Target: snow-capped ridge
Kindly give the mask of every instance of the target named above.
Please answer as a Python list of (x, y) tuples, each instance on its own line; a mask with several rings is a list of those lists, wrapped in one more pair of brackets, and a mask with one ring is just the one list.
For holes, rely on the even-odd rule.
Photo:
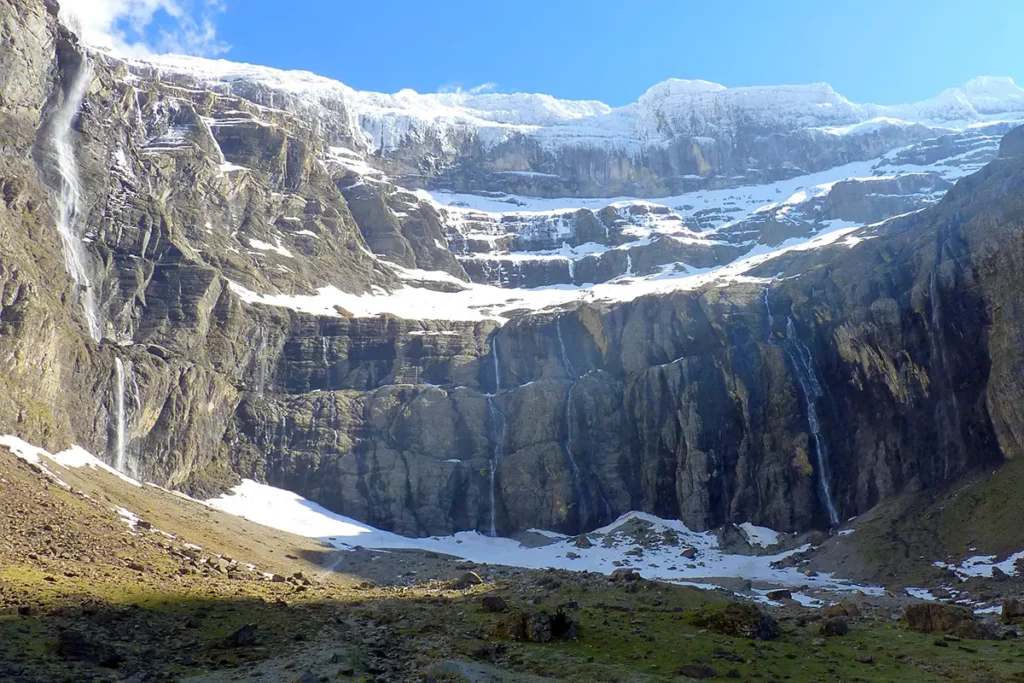
[(305, 71), (285, 71), (268, 67), (177, 55), (162, 55), (134, 61), (134, 65), (189, 76), (210, 87), (244, 81), (297, 98), (297, 103), (273, 103), (340, 124), (360, 150), (389, 154), (411, 141), (436, 140), (443, 151), (456, 153), (461, 140), (476, 138), (487, 149), (520, 135), (536, 140), (545, 148), (598, 148), (636, 153), (647, 147), (664, 145), (679, 137), (706, 138), (705, 145), (734, 137), (743, 125), (782, 133), (811, 128), (837, 128), (875, 121), (871, 127), (848, 129), (855, 134), (877, 131), (880, 127), (917, 123), (936, 126), (960, 127), (1009, 114), (1011, 119), (1024, 119), (1024, 91), (1009, 78), (980, 77), (919, 103), (889, 106), (853, 103), (825, 83), (794, 85), (730, 87), (699, 79), (668, 79), (651, 86), (633, 103), (616, 108), (596, 100), (570, 100), (539, 93), (448, 92), (420, 93), (407, 88), (393, 94), (355, 90), (341, 82)]

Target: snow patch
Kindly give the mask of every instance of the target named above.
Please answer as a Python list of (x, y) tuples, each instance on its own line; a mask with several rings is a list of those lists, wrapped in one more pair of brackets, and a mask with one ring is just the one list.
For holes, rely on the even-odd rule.
[[(809, 576), (794, 568), (773, 568), (772, 563), (804, 548), (769, 556), (731, 555), (720, 551), (715, 533), (692, 531), (679, 521), (661, 519), (645, 513), (630, 512), (608, 525), (587, 534), (594, 542), (590, 548), (576, 547), (574, 540), (544, 532), (555, 542), (536, 548), (529, 548), (510, 538), (492, 537), (473, 532), (461, 532), (446, 537), (408, 538), (377, 529), (326, 509), (293, 493), (246, 479), (229, 493), (206, 503), (212, 507), (279, 530), (329, 541), (339, 549), (350, 549), (357, 545), (375, 549), (420, 549), (458, 556), (472, 561), (530, 568), (558, 568), (570, 570), (588, 570), (609, 574), (620, 566), (631, 566), (646, 578), (670, 581), (681, 581), (698, 578), (737, 577), (789, 585), (848, 591), (859, 590), (880, 595), (882, 588), (852, 585), (825, 574)], [(664, 541), (640, 547), (630, 531), (635, 528), (641, 528), (646, 538), (658, 538)], [(679, 555), (684, 546), (696, 548), (697, 554), (693, 561)]]

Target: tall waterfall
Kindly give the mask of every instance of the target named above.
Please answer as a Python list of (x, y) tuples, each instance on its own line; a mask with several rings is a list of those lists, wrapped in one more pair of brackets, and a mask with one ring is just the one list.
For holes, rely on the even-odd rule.
[(69, 91), (53, 119), (53, 135), (52, 142), (61, 182), (58, 204), (57, 227), (61, 238), (66, 269), (75, 282), (77, 293), (83, 307), (90, 335), (97, 342), (101, 337), (101, 325), (91, 282), (88, 275), (87, 259), (80, 231), (81, 197), (81, 186), (71, 132), (92, 76), (92, 65), (84, 58)]
[[(942, 401), (936, 402), (935, 417), (940, 433), (945, 432), (950, 443), (958, 443), (961, 431), (958, 400), (955, 391), (951, 368), (948, 360), (943, 332), (942, 303), (938, 286), (936, 271), (938, 266), (931, 273), (929, 287), (932, 332), (929, 336), (930, 340), (933, 372), (939, 369), (949, 395), (949, 403)], [(944, 468), (943, 477), (948, 479), (950, 466), (950, 445), (943, 448), (944, 456)], [(943, 419), (944, 414), (947, 419)]]
[(764, 303), (767, 315), (768, 332), (767, 337), (767, 341), (769, 344), (773, 343), (773, 336), (774, 318), (771, 311), (769, 299), (770, 291), (770, 287), (765, 287), (764, 296)]
[(492, 361), (494, 376), (494, 381), (495, 393), (501, 390), (501, 386), (500, 365), (497, 347), (497, 341), (496, 336), (492, 337), (490, 353)]
[(257, 396), (263, 397), (265, 390), (267, 371), (267, 358), (266, 347), (268, 342), (267, 337), (267, 331), (265, 325), (261, 323), (258, 328), (259, 334), (259, 339), (257, 347), (257, 362), (259, 362), (257, 380)]
[(116, 429), (115, 446), (116, 450), (115, 467), (118, 471), (133, 477), (138, 477), (139, 465), (137, 459), (130, 452), (128, 435), (130, 415), (127, 397), (132, 396), (136, 413), (140, 409), (139, 400), (140, 393), (138, 383), (135, 377), (133, 365), (130, 361), (126, 363), (118, 356), (115, 360), (116, 380)]
[(566, 432), (567, 436), (564, 447), (569, 460), (576, 500), (579, 512), (579, 519), (581, 526), (586, 523), (588, 518), (585, 492), (583, 487), (581, 474), (573, 452), (572, 411), (572, 394), (578, 383), (574, 381), (567, 392), (565, 408)]
[(487, 395), (488, 414), (491, 422), (493, 444), (490, 463), (489, 480), (490, 526), (489, 532), (492, 537), (497, 537), (496, 524), (497, 496), (496, 491), (496, 476), (504, 435), (504, 419), (493, 400), (493, 395)]
[(575, 379), (575, 375), (569, 358), (567, 352), (561, 328), (561, 318), (556, 320), (556, 334), (564, 370), (569, 379)]
[(121, 358), (115, 358), (116, 374), (116, 389), (117, 393), (116, 402), (117, 413), (116, 430), (116, 456), (115, 466), (118, 471), (125, 472), (126, 462), (126, 431), (125, 398), (125, 369)]
[(796, 351), (790, 354), (804, 398), (809, 428), (814, 439), (820, 486), (830, 521), (834, 526), (839, 521), (837, 512), (833, 502), (829, 484), (830, 479), (829, 460), (827, 446), (821, 431), (821, 427), (817, 412), (816, 402), (825, 395), (814, 369), (813, 357), (810, 350), (798, 337), (792, 318), (787, 318), (786, 337)]
[(576, 378), (565, 344), (561, 328), (561, 317), (556, 322), (556, 335), (559, 347), (563, 368), (567, 376), (572, 382), (567, 393), (565, 407), (566, 439), (563, 446), (569, 461), (573, 482), (574, 493), (579, 510), (579, 520), (581, 524), (585, 524), (588, 517), (587, 513), (585, 492), (583, 488), (582, 477), (577, 463), (574, 456), (572, 426), (572, 396), (577, 384)]

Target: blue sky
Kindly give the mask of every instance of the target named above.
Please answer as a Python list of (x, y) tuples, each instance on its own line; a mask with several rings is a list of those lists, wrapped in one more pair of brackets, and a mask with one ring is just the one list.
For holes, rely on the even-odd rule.
[[(670, 77), (700, 78), (734, 86), (826, 81), (853, 101), (890, 104), (927, 98), (978, 75), (1010, 76), (1024, 84), (1024, 3), (1013, 0), (759, 0), (705, 1), (517, 0), (510, 3), (460, 0), (315, 0), (190, 0), (196, 13), (218, 5), (213, 21), (219, 45), (229, 45), (225, 58), (291, 69), (305, 69), (341, 80), (354, 88), (392, 92), (405, 87), (424, 92), (494, 83), (501, 92), (529, 91), (576, 99), (598, 99), (617, 106), (634, 100), (650, 85)], [(167, 17), (158, 15), (146, 30), (150, 38), (166, 30)]]

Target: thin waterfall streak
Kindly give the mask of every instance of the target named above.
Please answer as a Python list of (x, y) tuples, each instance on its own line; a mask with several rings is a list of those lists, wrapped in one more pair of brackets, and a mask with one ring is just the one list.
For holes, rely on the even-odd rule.
[(556, 322), (556, 334), (559, 345), (563, 367), (569, 379), (575, 379), (575, 374), (568, 356), (561, 328), (561, 319), (559, 318)]
[(120, 358), (115, 358), (116, 380), (116, 408), (117, 412), (116, 423), (116, 456), (115, 467), (119, 472), (126, 473), (126, 426), (125, 403), (125, 369), (124, 364)]
[[(936, 403), (935, 416), (939, 432), (947, 432), (947, 440), (951, 435), (959, 440), (961, 432), (959, 413), (959, 403), (956, 396), (951, 367), (948, 360), (943, 332), (942, 303), (938, 288), (936, 266), (930, 274), (929, 293), (931, 304), (931, 318), (932, 332), (930, 336), (932, 357), (938, 364), (949, 395), (949, 407), (941, 400)], [(948, 443), (943, 449), (944, 455), (943, 478), (948, 480), (950, 468), (950, 447)], [(942, 413), (947, 413), (948, 420), (942, 419)]]
[(765, 287), (764, 299), (764, 303), (767, 314), (768, 329), (767, 340), (769, 344), (773, 342), (773, 334), (774, 320), (769, 303), (769, 297), (770, 291), (769, 287)]
[(828, 453), (817, 412), (816, 401), (823, 397), (824, 393), (813, 366), (813, 358), (810, 349), (798, 338), (792, 318), (787, 318), (787, 337), (797, 353), (790, 354), (805, 401), (808, 424), (815, 446), (815, 450), (818, 467), (819, 483), (830, 521), (834, 525), (838, 523), (838, 514), (833, 501), (829, 484), (831, 478)]
[(493, 400), (493, 396), (487, 396), (488, 413), (492, 423), (492, 440), (493, 440), (489, 474), (490, 536), (497, 537), (496, 524), (497, 501), (496, 488), (496, 477), (501, 448), (504, 435), (504, 420)]
[(72, 131), (92, 75), (92, 65), (84, 59), (64, 101), (55, 116), (52, 143), (57, 163), (61, 184), (58, 200), (57, 228), (61, 238), (66, 269), (76, 285), (76, 294), (83, 307), (90, 336), (96, 341), (100, 341), (102, 327), (100, 322), (91, 281), (88, 274), (87, 259), (79, 227), (81, 215), (81, 185), (72, 137)]
[(570, 387), (567, 393), (565, 408), (566, 436), (564, 447), (569, 460), (576, 498), (579, 511), (580, 525), (585, 524), (588, 517), (585, 494), (582, 483), (582, 477), (573, 452), (572, 421), (572, 394), (578, 383), (574, 382)]
[(257, 361), (259, 363), (257, 385), (257, 396), (264, 397), (267, 369), (266, 351), (267, 339), (267, 334), (265, 326), (261, 324), (259, 328), (260, 336), (260, 340), (257, 349), (258, 356)]
[(491, 350), (491, 354), (494, 377), (494, 381), (495, 393), (497, 393), (501, 388), (500, 366), (497, 347), (497, 339), (492, 337)]

